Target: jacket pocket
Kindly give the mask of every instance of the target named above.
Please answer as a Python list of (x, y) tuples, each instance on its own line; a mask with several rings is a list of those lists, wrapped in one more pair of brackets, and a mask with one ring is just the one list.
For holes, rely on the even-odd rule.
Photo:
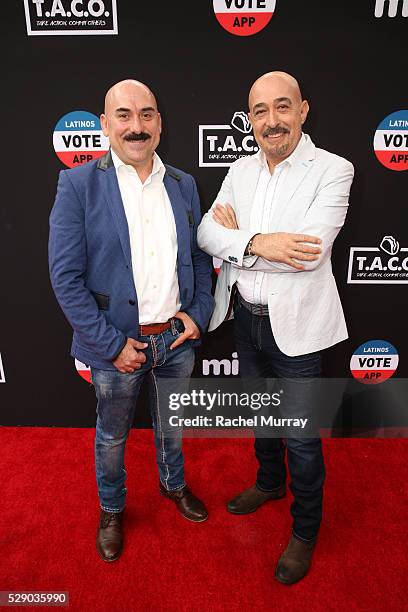
[(97, 303), (100, 310), (108, 310), (109, 308), (109, 304), (110, 296), (92, 291), (91, 292), (95, 299)]

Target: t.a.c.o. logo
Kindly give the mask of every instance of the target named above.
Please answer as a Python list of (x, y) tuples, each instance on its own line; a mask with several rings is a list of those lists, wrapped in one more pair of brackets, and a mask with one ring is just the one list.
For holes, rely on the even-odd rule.
[(233, 34), (240, 36), (249, 36), (257, 33), (263, 29), (270, 21), (274, 13), (276, 0), (213, 0), (213, 5), (215, 14), (218, 21), (224, 29)]
[(397, 171), (408, 170), (408, 110), (400, 110), (389, 115), (379, 124), (374, 137), (374, 148), (377, 158), (386, 168)]
[(378, 384), (390, 378), (395, 372), (398, 366), (399, 358), (396, 348), (389, 342), (382, 340), (371, 340), (359, 346), (353, 354), (350, 363), (350, 369), (353, 376), (360, 382), (367, 384)]
[(58, 157), (64, 164), (70, 168), (83, 164), (103, 156), (109, 150), (109, 139), (103, 135), (99, 118), (95, 115), (86, 111), (73, 111), (63, 116), (57, 123), (54, 130), (53, 139), (54, 148)]

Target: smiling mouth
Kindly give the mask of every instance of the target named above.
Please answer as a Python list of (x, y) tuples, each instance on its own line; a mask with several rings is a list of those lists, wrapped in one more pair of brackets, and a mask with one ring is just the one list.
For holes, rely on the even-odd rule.
[(286, 132), (281, 132), (277, 134), (267, 134), (265, 137), (268, 139), (277, 139), (282, 137), (288, 133)]
[(148, 139), (144, 140), (129, 140), (125, 139), (126, 144), (128, 144), (134, 148), (136, 147), (137, 148), (143, 147), (148, 143)]

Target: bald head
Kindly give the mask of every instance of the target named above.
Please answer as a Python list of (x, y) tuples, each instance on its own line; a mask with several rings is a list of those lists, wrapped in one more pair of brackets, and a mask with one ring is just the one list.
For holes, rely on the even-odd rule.
[(154, 95), (148, 86), (141, 82), (131, 79), (126, 79), (114, 84), (107, 92), (105, 96), (104, 113), (108, 114), (115, 105), (124, 97), (133, 97), (142, 94), (151, 98), (152, 105), (157, 109), (157, 103)]
[(111, 87), (105, 95), (105, 109), (100, 119), (103, 132), (109, 139), (112, 150), (124, 164), (132, 166), (138, 173), (142, 181), (146, 179), (153, 167), (153, 155), (160, 141), (161, 127), (161, 118), (158, 111), (155, 97), (149, 88), (144, 84), (136, 80), (127, 79), (120, 82)]
[(248, 102), (249, 106), (249, 118), (252, 125), (255, 138), (265, 155), (271, 171), (279, 163), (288, 157), (295, 150), (302, 136), (302, 126), (307, 116), (309, 108), (307, 100), (303, 101), (298, 83), (294, 77), (284, 72), (274, 71), (263, 75), (255, 81), (250, 90)]
[(264, 74), (255, 81), (250, 90), (248, 103), (251, 110), (251, 101), (259, 90), (259, 89), (263, 90), (265, 88), (276, 88), (280, 86), (291, 93), (291, 98), (300, 104), (302, 100), (302, 97), (299, 85), (296, 79), (291, 75), (285, 72), (279, 71), (274, 71)]

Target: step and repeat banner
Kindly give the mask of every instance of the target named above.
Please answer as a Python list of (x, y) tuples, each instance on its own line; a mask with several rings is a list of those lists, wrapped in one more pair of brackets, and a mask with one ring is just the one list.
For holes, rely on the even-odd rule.
[[(102, 132), (99, 119), (107, 89), (119, 80), (131, 77), (146, 83), (155, 92), (164, 125), (158, 152), (163, 161), (191, 173), (197, 181), (203, 212), (208, 210), (231, 163), (258, 150), (247, 115), (247, 96), (254, 79), (271, 70), (283, 70), (296, 76), (311, 109), (304, 128), (316, 145), (349, 159), (356, 167), (347, 220), (333, 248), (333, 268), (346, 316), (350, 338), (324, 352), (324, 377), (360, 379), (367, 385), (408, 376), (408, 338), (406, 318), (408, 307), (408, 93), (406, 83), (406, 58), (408, 26), (408, 0), (375, 0), (323, 2), (316, 0), (216, 0), (136, 2), (124, 0), (17, 0), (2, 7), (3, 71), (3, 194), (0, 210), (1, 277), (0, 362), (0, 425), (91, 426), (95, 421), (95, 398), (88, 367), (69, 357), (71, 331), (55, 299), (49, 282), (47, 259), (48, 223), (60, 170), (88, 163), (106, 153), (110, 143)], [(232, 339), (231, 321), (205, 336), (197, 354), (194, 378), (239, 377), (239, 361)], [(150, 424), (143, 393), (135, 419), (136, 427)], [(214, 259), (214, 283), (220, 262)]]

